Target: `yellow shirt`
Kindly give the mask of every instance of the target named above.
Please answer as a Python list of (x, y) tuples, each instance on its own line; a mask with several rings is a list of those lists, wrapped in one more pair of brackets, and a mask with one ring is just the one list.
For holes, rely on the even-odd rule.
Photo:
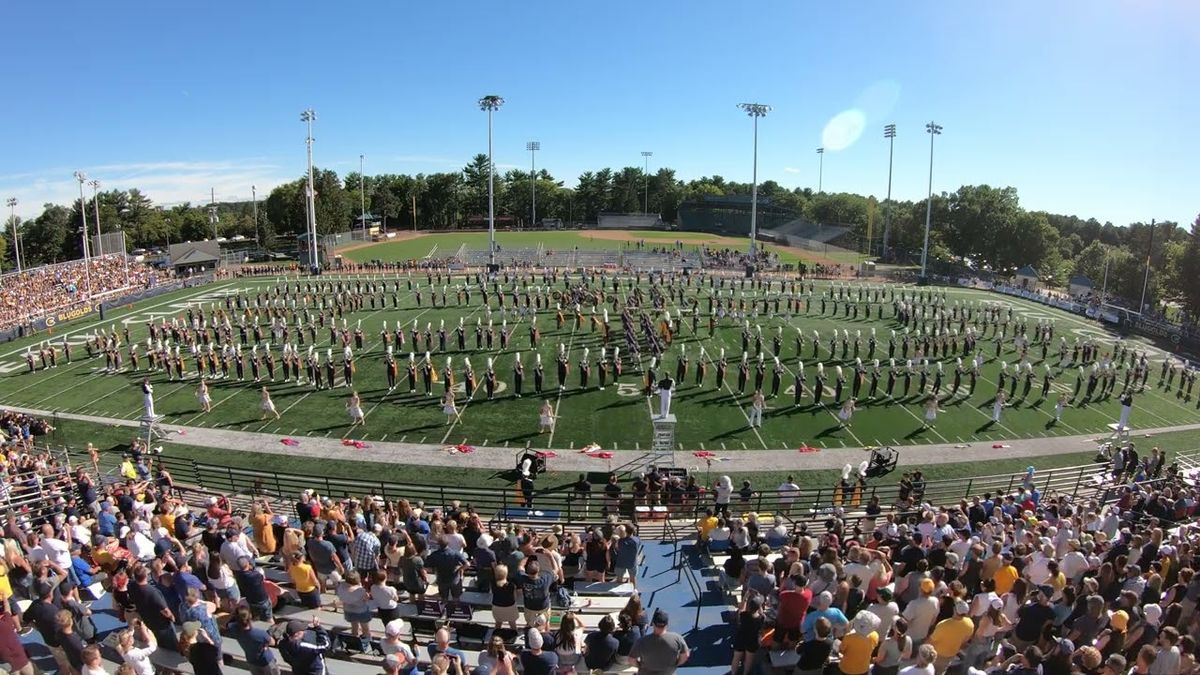
[(312, 567), (305, 562), (299, 562), (291, 565), (288, 571), (289, 576), (298, 592), (303, 593), (308, 593), (316, 589), (316, 585), (312, 580)]
[(936, 626), (926, 642), (936, 649), (939, 658), (952, 658), (970, 638), (974, 631), (974, 622), (968, 617), (963, 616), (942, 620)]
[(122, 476), (131, 480), (136, 480), (138, 476), (136, 469), (131, 460), (126, 460), (121, 463), (120, 469)]
[(849, 633), (841, 640), (841, 652), (840, 671), (846, 675), (865, 675), (869, 670), (872, 656), (879, 642), (879, 637), (875, 631), (865, 635), (857, 633)]
[(6, 563), (0, 560), (0, 602), (5, 602), (14, 594), (11, 585), (8, 573), (9, 569)]
[(1011, 565), (1006, 565), (997, 571), (994, 578), (995, 584), (995, 592), (1000, 595), (1010, 592), (1018, 577), (1018, 573), (1015, 567)]
[(697, 523), (701, 539), (707, 539), (711, 531), (717, 527), (718, 523), (718, 519), (715, 517), (702, 517)]
[(174, 535), (175, 531), (175, 522), (176, 518), (173, 511), (159, 515), (160, 521), (163, 527), (166, 528), (168, 532)]
[(1046, 583), (1055, 589), (1056, 595), (1061, 592), (1066, 585), (1066, 580), (1065, 576), (1061, 571), (1055, 576), (1050, 576)]

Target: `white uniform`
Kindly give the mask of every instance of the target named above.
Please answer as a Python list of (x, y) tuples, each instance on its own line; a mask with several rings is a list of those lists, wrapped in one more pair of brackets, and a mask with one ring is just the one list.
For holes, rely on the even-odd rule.
[(144, 415), (147, 417), (151, 418), (155, 417), (153, 390), (153, 386), (149, 384), (145, 384), (143, 387), (144, 397), (143, 395)]
[(998, 400), (993, 404), (992, 421), (993, 422), (999, 423), (1003, 405), (1002, 401)]
[[(660, 418), (666, 418), (669, 414), (673, 390), (672, 389), (674, 382), (668, 378), (661, 383), (658, 391), (660, 400)], [(668, 385), (666, 387), (662, 386), (664, 384)]]
[(272, 400), (268, 397), (263, 399), (261, 405), (261, 409), (266, 412), (272, 413), (276, 413), (276, 408)]
[(1132, 410), (1132, 404), (1122, 404), (1121, 409), (1120, 416), (1117, 427), (1117, 431), (1124, 431), (1128, 426), (1130, 417)]
[(1055, 410), (1055, 420), (1060, 422), (1063, 412), (1064, 408), (1064, 404), (1061, 400), (1056, 403)]
[(360, 405), (351, 405), (349, 408), (349, 413), (353, 421), (354, 420), (361, 420), (365, 417), (362, 409)]

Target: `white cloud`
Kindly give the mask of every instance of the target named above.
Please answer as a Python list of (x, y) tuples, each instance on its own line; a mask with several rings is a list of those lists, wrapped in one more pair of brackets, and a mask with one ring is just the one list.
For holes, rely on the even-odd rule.
[[(278, 165), (260, 157), (219, 161), (182, 161), (112, 164), (81, 168), (89, 177), (100, 181), (100, 190), (139, 188), (156, 204), (167, 205), (185, 202), (207, 202), (213, 188), (219, 201), (250, 200), (252, 185), (256, 187), (260, 199), (265, 197), (274, 187), (296, 177)], [(79, 186), (71, 168), (50, 168), (37, 171), (0, 177), (0, 195), (4, 198), (15, 197), (20, 201), (16, 211), (23, 218), (37, 217), (44, 203), (70, 204), (79, 198)], [(91, 188), (85, 187), (85, 194), (90, 196)]]
[(802, 173), (801, 169), (793, 167), (784, 167), (784, 172), (792, 174), (798, 174)]

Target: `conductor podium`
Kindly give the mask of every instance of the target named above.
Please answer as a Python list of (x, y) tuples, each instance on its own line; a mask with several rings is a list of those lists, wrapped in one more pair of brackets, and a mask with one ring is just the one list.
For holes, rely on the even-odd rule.
[(650, 457), (648, 461), (649, 465), (657, 467), (674, 467), (674, 456), (676, 416), (668, 413), (665, 417), (657, 416), (652, 417), (653, 432)]
[(167, 433), (160, 425), (165, 416), (160, 415), (146, 416), (139, 417), (140, 425), (140, 431), (147, 444), (159, 439), (166, 437)]

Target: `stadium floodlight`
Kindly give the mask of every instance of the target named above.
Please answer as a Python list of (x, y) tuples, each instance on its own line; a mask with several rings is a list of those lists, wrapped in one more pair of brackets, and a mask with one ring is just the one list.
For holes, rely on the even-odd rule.
[(504, 99), (498, 95), (486, 95), (478, 100), (479, 109), (486, 111), (488, 115), (488, 219), (489, 245), (489, 273), (495, 269), (495, 250), (494, 205), (494, 171), (493, 148), (493, 113), (505, 103)]
[(757, 132), (758, 118), (766, 116), (772, 109), (770, 105), (758, 103), (742, 103), (737, 106), (753, 119), (753, 158), (752, 181), (752, 203), (750, 237), (750, 248), (749, 252), (752, 265), (755, 259), (757, 226), (756, 220), (757, 212)]
[(88, 182), (93, 189), (94, 196), (93, 201), (97, 240), (96, 244), (98, 257), (103, 257), (104, 253), (101, 229), (98, 196), (98, 190), (100, 186), (100, 181), (95, 179)]
[(928, 247), (931, 222), (932, 192), (933, 156), (934, 142), (934, 137), (941, 134), (943, 127), (932, 121), (926, 124), (925, 129), (930, 135), (930, 151), (929, 174), (927, 205), (927, 214), (924, 235), (924, 239), (921, 258), (921, 277), (922, 281), (926, 280)]
[(257, 205), (256, 186), (252, 184), (252, 214), (254, 225), (254, 233), (256, 246), (260, 242), (259, 235), (259, 223), (257, 213)]
[(74, 176), (79, 183), (80, 195), (81, 221), (81, 239), (86, 283), (89, 295), (91, 292), (89, 250), (87, 238), (88, 230), (88, 226), (86, 216), (86, 203), (84, 193), (84, 185), (87, 181), (87, 177), (85, 173), (81, 171), (75, 171)]
[(889, 163), (888, 182), (885, 217), (885, 223), (882, 244), (881, 257), (886, 258), (887, 254), (887, 248), (890, 235), (891, 210), (891, 199), (894, 141), (896, 134), (896, 124), (889, 124), (884, 126), (884, 137), (889, 140)]
[(360, 217), (362, 222), (363, 234), (363, 240), (366, 241), (369, 239), (367, 235), (367, 225), (365, 207), (365, 155), (360, 153), (360, 199), (361, 213)]
[(531, 154), (531, 216), (530, 227), (536, 227), (536, 167), (535, 156), (536, 152), (540, 150), (540, 141), (527, 141), (526, 148)]
[(650, 178), (648, 172), (648, 164), (649, 158), (653, 155), (653, 151), (642, 151), (641, 155), (644, 159), (645, 193), (644, 208), (644, 213), (649, 213), (648, 204), (648, 196), (649, 182)]
[(819, 158), (819, 171), (818, 190), (818, 194), (823, 193), (823, 156), (825, 152), (824, 147), (819, 147), (815, 150)]
[(310, 271), (315, 272), (319, 271), (319, 261), (317, 255), (315, 205), (315, 194), (313, 180), (312, 148), (314, 140), (312, 134), (312, 126), (317, 117), (315, 111), (310, 108), (302, 112), (300, 120), (307, 124), (307, 135), (306, 139), (307, 153), (307, 171), (306, 200), (308, 216), (309, 257)]
[(19, 245), (19, 237), (17, 227), (17, 222), (15, 214), (15, 208), (18, 203), (17, 198), (8, 198), (5, 203), (10, 209), (10, 221), (13, 234), (13, 241), (14, 261), (16, 266), (16, 270), (19, 274), (22, 270), (21, 259)]

